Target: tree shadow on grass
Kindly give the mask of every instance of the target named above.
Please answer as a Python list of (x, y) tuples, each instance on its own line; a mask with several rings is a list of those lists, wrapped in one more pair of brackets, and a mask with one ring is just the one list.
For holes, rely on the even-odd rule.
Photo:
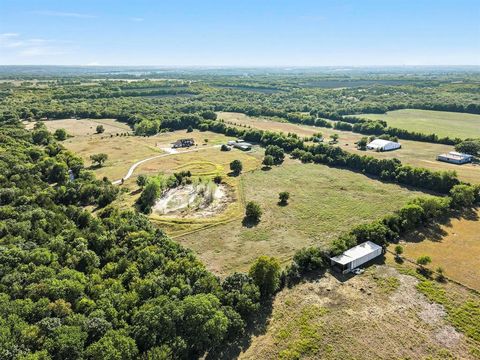
[(232, 171), (228, 173), (227, 172), (227, 176), (232, 177), (237, 177), (241, 174), (240, 173), (236, 173)]
[(262, 166), (261, 170), (264, 171), (270, 171), (272, 168), (273, 167), (267, 166)]
[(133, 196), (138, 194), (142, 192), (142, 190), (143, 189), (139, 188), (138, 189), (131, 191), (129, 195)]
[(259, 220), (250, 218), (248, 217), (244, 217), (242, 221), (242, 226), (249, 228), (252, 228), (258, 225), (259, 224)]

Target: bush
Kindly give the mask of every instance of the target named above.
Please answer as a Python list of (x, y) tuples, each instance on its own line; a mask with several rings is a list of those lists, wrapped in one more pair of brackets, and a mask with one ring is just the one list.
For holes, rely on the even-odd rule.
[(274, 165), (274, 160), (273, 156), (269, 155), (265, 155), (265, 156), (262, 163), (267, 167), (270, 167)]
[(136, 180), (137, 185), (142, 188), (147, 184), (148, 179), (147, 175), (143, 174), (139, 174)]
[(245, 217), (248, 220), (254, 222), (259, 222), (262, 214), (262, 211), (259, 204), (255, 202), (251, 201), (249, 202), (248, 202), (246, 206)]
[(428, 265), (432, 261), (430, 257), (425, 255), (424, 256), (420, 256), (416, 261), (417, 264), (419, 265), (424, 266)]
[(310, 271), (322, 269), (328, 267), (328, 258), (325, 253), (321, 251), (319, 247), (310, 247), (308, 248), (303, 248), (296, 252), (293, 258), (293, 262), (297, 265), (297, 270), (302, 274)]
[(241, 173), (241, 172), (243, 168), (243, 165), (241, 161), (239, 160), (235, 160), (230, 163), (230, 169), (236, 177), (237, 176)]
[(57, 129), (54, 133), (54, 136), (56, 140), (61, 141), (65, 140), (67, 137), (68, 136), (66, 130), (62, 128), (59, 128), (61, 129)]
[(216, 175), (213, 179), (213, 180), (215, 184), (219, 184), (221, 183), (223, 179), (222, 180), (222, 176), (218, 175)]
[(108, 159), (108, 155), (104, 153), (100, 153), (98, 154), (94, 154), (90, 156), (90, 158), (94, 164), (99, 167), (102, 167), (104, 162)]
[(290, 196), (290, 193), (285, 191), (279, 193), (279, 204), (282, 205), (286, 205), (288, 204), (288, 200)]
[(103, 133), (105, 130), (104, 126), (102, 125), (97, 125), (96, 129), (96, 133), (99, 134)]

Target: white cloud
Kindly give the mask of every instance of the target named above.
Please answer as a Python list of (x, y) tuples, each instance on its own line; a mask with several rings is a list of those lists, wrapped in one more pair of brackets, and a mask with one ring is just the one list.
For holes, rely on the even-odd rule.
[(4, 33), (0, 35), (0, 49), (4, 49), (3, 52), (12, 55), (17, 55), (21, 57), (28, 57), (52, 55), (66, 54), (65, 47), (68, 42), (50, 39), (34, 38), (26, 38), (17, 33)]
[(52, 11), (46, 10), (42, 10), (40, 11), (33, 11), (34, 14), (48, 16), (61, 17), (78, 18), (85, 19), (89, 19), (96, 18), (97, 16), (90, 14), (78, 13), (72, 12)]

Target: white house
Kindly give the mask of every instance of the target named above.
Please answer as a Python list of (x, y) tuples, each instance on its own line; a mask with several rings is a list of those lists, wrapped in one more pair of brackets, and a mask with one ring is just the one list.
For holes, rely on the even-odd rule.
[(370, 241), (367, 241), (352, 248), (337, 256), (330, 258), (331, 262), (331, 265), (339, 270), (343, 273), (347, 273), (351, 271), (365, 263), (381, 255), (382, 253), (382, 247)]
[(473, 160), (473, 156), (472, 155), (451, 151), (451, 152), (443, 154), (441, 154), (437, 156), (437, 160), (451, 163), (456, 164), (463, 164), (471, 162)]
[(371, 150), (380, 151), (388, 151), (395, 150), (401, 148), (401, 144), (399, 143), (387, 140), (379, 139), (375, 139), (367, 145), (367, 149)]

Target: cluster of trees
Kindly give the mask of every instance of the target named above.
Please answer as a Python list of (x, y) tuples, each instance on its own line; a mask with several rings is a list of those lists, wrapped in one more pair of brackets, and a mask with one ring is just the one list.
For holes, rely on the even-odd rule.
[[(3, 150), (0, 154), (0, 307), (0, 358), (6, 360), (21, 359), (79, 359), (196, 358), (238, 339), (259, 309), (262, 299), (266, 300), (278, 288), (279, 266), (274, 260), (256, 262), (249, 274), (233, 274), (222, 281), (206, 270), (193, 254), (168, 238), (149, 223), (146, 217), (134, 211), (121, 211), (109, 204), (118, 189), (106, 181), (97, 181), (91, 172), (84, 169), (81, 160), (50, 139), (48, 144), (36, 145), (33, 134), (17, 126), (2, 124), (0, 134)], [(104, 206), (94, 215), (84, 207), (88, 205)], [(183, 173), (167, 181), (182, 182), (189, 174)], [(71, 169), (75, 179), (59, 175)]]
[(137, 184), (142, 188), (142, 192), (136, 203), (137, 209), (144, 214), (149, 214), (154, 204), (165, 190), (177, 187), (181, 185), (192, 183), (190, 171), (182, 171), (168, 176), (160, 174), (155, 176), (148, 177), (142, 174), (137, 177)]
[(322, 143), (318, 143), (310, 145), (306, 144), (297, 137), (273, 132), (250, 129), (240, 129), (228, 126), (224, 123), (217, 121), (203, 121), (197, 125), (200, 129), (223, 133), (230, 136), (240, 137), (250, 141), (259, 143), (265, 146), (274, 145), (285, 151), (291, 153), (292, 157), (297, 158), (306, 163), (311, 162), (326, 164), (330, 166), (342, 167), (376, 176), (384, 180), (417, 187), (441, 193), (448, 193), (453, 186), (460, 184), (455, 172), (445, 171), (436, 171), (404, 165), (397, 159), (378, 159), (370, 156), (351, 153), (337, 147)]
[(467, 139), (455, 145), (455, 150), (459, 152), (469, 154), (475, 156), (480, 156), (480, 139)]

